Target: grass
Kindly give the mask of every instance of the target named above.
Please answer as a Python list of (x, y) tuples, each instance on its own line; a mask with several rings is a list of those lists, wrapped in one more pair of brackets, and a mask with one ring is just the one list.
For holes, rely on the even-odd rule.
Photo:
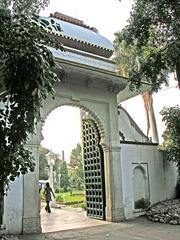
[[(72, 206), (77, 208), (78, 207), (83, 207), (85, 204), (85, 192), (83, 191), (77, 191), (75, 190), (71, 192), (59, 193), (55, 193), (55, 198), (57, 203), (61, 203), (69, 205), (69, 206), (72, 205)], [(44, 201), (45, 199), (44, 195), (44, 191), (41, 191), (40, 196), (41, 200)]]
[(55, 194), (57, 202), (58, 202), (62, 203), (61, 202), (68, 204), (73, 204), (83, 202), (85, 202), (85, 195), (84, 191), (72, 191), (74, 192), (58, 193)]

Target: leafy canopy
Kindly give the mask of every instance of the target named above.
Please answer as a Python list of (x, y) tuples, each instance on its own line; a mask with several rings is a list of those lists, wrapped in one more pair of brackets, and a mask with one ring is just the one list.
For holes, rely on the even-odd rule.
[(167, 73), (172, 72), (176, 70), (178, 83), (180, 87), (180, 4), (179, 0), (135, 0), (130, 17), (128, 21), (128, 25), (123, 29), (122, 34), (127, 43), (131, 45), (135, 42), (138, 50), (143, 52), (143, 56), (140, 60), (140, 69), (132, 68), (129, 74), (129, 79), (131, 83), (131, 88), (140, 88), (142, 79), (146, 79), (147, 82), (151, 84), (153, 90), (158, 90), (161, 84), (167, 80)]
[[(130, 73), (133, 71), (138, 71), (141, 67), (141, 62), (142, 62), (144, 58), (144, 54), (142, 50), (137, 47), (137, 41), (135, 41), (130, 44), (129, 45), (121, 32), (118, 32), (114, 34), (116, 37), (114, 41), (115, 52), (115, 56), (114, 59), (116, 62), (119, 70), (119, 74), (124, 77), (128, 78)], [(158, 134), (157, 129), (156, 120), (153, 107), (153, 100), (152, 93), (151, 91), (147, 91), (142, 94), (145, 109), (147, 124), (147, 136), (149, 135), (149, 131), (151, 128), (152, 136), (152, 141), (154, 142), (158, 142)], [(141, 79), (141, 83), (146, 81), (145, 75), (144, 78)], [(118, 94), (117, 99), (119, 102), (119, 96)], [(133, 88), (132, 85), (129, 87)]]
[(114, 45), (115, 51), (115, 55), (114, 59), (118, 66), (119, 72), (121, 76), (129, 78), (129, 74), (134, 70), (137, 70), (137, 72), (140, 68), (140, 64), (141, 60), (143, 57), (143, 51), (137, 47), (137, 42), (135, 41), (130, 44), (127, 41), (122, 33), (123, 32), (116, 32), (115, 35)]
[(69, 166), (74, 169), (79, 166), (82, 161), (82, 154), (81, 145), (78, 143), (74, 149), (73, 148), (71, 152)]
[[(42, 107), (43, 100), (50, 94), (54, 94), (53, 84), (59, 79), (54, 72), (56, 66), (54, 58), (51, 52), (46, 46), (62, 49), (61, 43), (54, 36), (47, 20), (39, 18), (38, 14), (41, 8), (47, 6), (48, 0), (0, 0), (0, 193), (5, 194), (10, 180), (15, 180), (15, 177), (28, 172), (28, 170), (33, 171), (35, 164), (30, 152), (26, 149), (25, 145), (30, 135), (33, 134), (35, 125), (40, 119), (40, 107)], [(59, 31), (60, 27), (51, 19), (52, 28)]]
[(48, 180), (49, 176), (48, 171), (49, 166), (48, 168), (48, 163), (46, 155), (49, 151), (49, 150), (41, 146), (39, 148), (39, 180)]
[(71, 187), (80, 190), (84, 189), (84, 172), (83, 165), (82, 154), (81, 145), (78, 143), (74, 149), (73, 148), (70, 157), (69, 168), (70, 166), (70, 175), (69, 173), (70, 179), (69, 178), (70, 185)]
[(163, 137), (164, 141), (162, 146), (162, 150), (166, 150), (165, 151), (167, 155), (167, 159), (175, 162), (178, 168), (179, 173), (180, 175), (180, 107), (178, 104), (177, 106), (168, 108), (166, 107), (165, 106), (161, 112), (160, 112), (163, 117), (163, 119), (162, 119), (165, 123), (166, 129), (164, 133), (163, 132)]
[(64, 192), (67, 192), (69, 184), (69, 179), (68, 172), (67, 163), (63, 160), (60, 164), (60, 187), (64, 189)]

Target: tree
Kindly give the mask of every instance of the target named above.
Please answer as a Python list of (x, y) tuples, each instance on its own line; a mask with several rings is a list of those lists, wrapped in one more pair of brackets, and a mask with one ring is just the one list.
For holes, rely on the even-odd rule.
[(39, 150), (39, 180), (48, 180), (49, 177), (48, 172), (48, 164), (46, 155), (49, 151), (49, 150), (43, 147), (40, 147)]
[(122, 33), (128, 44), (136, 43), (137, 49), (143, 53), (142, 57), (140, 60), (140, 68), (138, 69), (132, 66), (131, 70), (129, 74), (129, 78), (131, 83), (131, 89), (140, 88), (142, 84), (142, 79), (146, 79), (146, 82), (150, 83), (153, 90), (157, 91), (160, 87), (162, 83), (167, 82), (167, 77), (169, 72), (174, 72), (176, 69), (176, 74), (178, 82), (180, 88), (180, 26), (180, 4), (179, 0), (135, 0), (133, 8), (130, 17), (128, 21), (128, 25), (123, 29)]
[(56, 32), (60, 31), (60, 26), (51, 20), (52, 27), (47, 20), (39, 18), (38, 13), (42, 7), (47, 6), (48, 0), (0, 0), (0, 193), (4, 194), (8, 188), (8, 184), (10, 180), (14, 181), (16, 177), (29, 171), (33, 171), (35, 165), (34, 160), (30, 152), (26, 149), (25, 145), (30, 135), (33, 134), (35, 125), (40, 119), (40, 109), (45, 98), (50, 94), (54, 95), (53, 83), (59, 80), (54, 72), (56, 66), (54, 58), (51, 52), (46, 46), (62, 49), (62, 45), (52, 33), (52, 28), (56, 30)]
[(60, 165), (60, 175), (61, 173), (60, 178), (60, 184), (61, 188), (63, 188), (66, 193), (69, 185), (69, 178), (68, 174), (67, 163), (64, 161), (62, 161)]
[(152, 136), (152, 142), (157, 143), (159, 143), (158, 132), (157, 128), (156, 119), (153, 106), (153, 100), (152, 93), (151, 91), (147, 91), (142, 94), (142, 95), (144, 103), (145, 113), (146, 113), (147, 125), (147, 136), (149, 136), (149, 130), (151, 130)]
[[(135, 41), (132, 45), (128, 45), (121, 32), (117, 32), (119, 33), (115, 33), (116, 38), (114, 42), (115, 52), (115, 56), (114, 60), (115, 60), (118, 66), (119, 70), (119, 74), (124, 77), (129, 77), (129, 73), (131, 70), (132, 65), (137, 71), (141, 67), (140, 63), (141, 59), (143, 56), (143, 52), (138, 49)], [(147, 136), (149, 136), (149, 131), (151, 128), (152, 136), (152, 141), (154, 142), (158, 142), (158, 134), (156, 120), (153, 105), (153, 100), (152, 93), (151, 91), (147, 91), (142, 94), (146, 116), (147, 122)]]
[(62, 161), (63, 162), (62, 158), (61, 160), (58, 154), (57, 155), (57, 156), (55, 160), (55, 165), (54, 163), (53, 169), (55, 180), (54, 186), (55, 184), (57, 189), (57, 187), (60, 187), (59, 183), (60, 185), (60, 179), (59, 179), (61, 172), (61, 168), (60, 170), (61, 166)]
[(72, 149), (70, 157), (69, 167), (70, 166), (71, 168), (75, 168), (79, 166), (79, 165), (82, 161), (81, 145), (78, 143), (76, 146), (76, 148)]
[(167, 159), (176, 163), (178, 170), (180, 176), (180, 107), (178, 104), (177, 106), (168, 108), (166, 107), (165, 106), (161, 112), (160, 112), (163, 117), (163, 119), (162, 119), (165, 123), (166, 129), (163, 134), (163, 137), (164, 141), (162, 147), (160, 148), (166, 152)]
[(82, 190), (84, 187), (84, 173), (83, 169), (82, 154), (81, 145), (78, 143), (76, 147), (76, 148), (73, 149), (70, 156), (70, 161), (69, 165), (70, 169), (70, 183), (71, 187), (75, 188), (79, 190)]

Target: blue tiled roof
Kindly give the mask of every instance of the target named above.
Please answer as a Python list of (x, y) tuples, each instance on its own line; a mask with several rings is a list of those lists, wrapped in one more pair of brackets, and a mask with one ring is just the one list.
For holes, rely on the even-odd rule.
[(94, 31), (84, 27), (80, 26), (67, 22), (55, 18), (45, 17), (41, 17), (44, 19), (50, 22), (51, 25), (50, 19), (52, 19), (57, 23), (55, 24), (59, 24), (62, 30), (63, 31), (59, 33), (62, 37), (69, 38), (73, 40), (81, 42), (86, 44), (100, 48), (105, 49), (109, 51), (114, 51), (114, 48), (112, 42), (104, 37), (98, 33), (94, 32)]

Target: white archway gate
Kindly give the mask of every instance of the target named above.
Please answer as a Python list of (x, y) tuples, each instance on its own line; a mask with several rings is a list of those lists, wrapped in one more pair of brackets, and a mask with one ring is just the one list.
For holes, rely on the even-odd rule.
[[(88, 113), (96, 124), (100, 133), (100, 143), (103, 150), (104, 165), (105, 193), (106, 204), (104, 207), (106, 221), (121, 221), (124, 217), (123, 197), (122, 186), (122, 179), (120, 155), (120, 148), (118, 130), (117, 97), (117, 93), (120, 93), (126, 86), (127, 82), (115, 73), (115, 65), (107, 59), (97, 59), (98, 57), (94, 60), (89, 57), (88, 64), (83, 64), (82, 61), (71, 61), (64, 58), (64, 56), (58, 56), (57, 63), (65, 70), (65, 75), (61, 82), (55, 84), (56, 95), (54, 100), (50, 97), (45, 101), (42, 110), (42, 118), (45, 120), (48, 115), (56, 108), (63, 105), (76, 106)], [(8, 208), (8, 212), (5, 216), (4, 222), (11, 233), (19, 233), (40, 232), (41, 228), (38, 197), (38, 171), (39, 167), (38, 158), (38, 148), (40, 144), (42, 134), (41, 133), (42, 125), (38, 125), (36, 135), (31, 138), (28, 143), (28, 147), (31, 149), (36, 160), (36, 171), (23, 176), (14, 183), (14, 188), (19, 194), (12, 200), (13, 189), (10, 191), (5, 203), (5, 209)], [(10, 204), (13, 209), (9, 209)]]
[[(121, 78), (116, 75), (109, 72), (102, 72), (97, 69), (90, 69), (81, 65), (77, 66), (67, 65), (63, 62), (63, 66), (66, 71), (66, 77), (59, 83), (55, 85), (56, 95), (54, 100), (50, 98), (45, 101), (42, 110), (42, 116), (44, 120), (51, 111), (58, 107), (63, 105), (76, 106), (85, 111), (88, 112), (97, 125), (100, 132), (101, 139), (100, 142), (103, 150), (104, 164), (105, 190), (105, 200), (106, 198), (105, 215), (107, 221), (119, 221), (124, 219), (123, 197), (120, 160), (120, 149), (118, 131), (118, 124), (117, 105), (116, 94), (121, 88), (125, 86)], [(32, 225), (32, 217), (27, 215), (31, 213), (30, 209), (24, 217), (26, 223), (23, 232), (29, 232)], [(41, 125), (37, 131), (36, 138), (30, 144), (36, 148), (40, 143), (41, 129)], [(28, 209), (35, 208), (34, 207), (34, 202), (27, 198), (26, 193), (24, 202), (28, 202)], [(34, 192), (34, 186), (29, 184), (29, 179), (25, 184), (28, 191)], [(116, 81), (116, 84), (112, 83)], [(24, 177), (28, 179), (28, 176)], [(29, 224), (27, 223), (29, 218)]]
[[(57, 34), (59, 41), (64, 44), (65, 51), (61, 51), (57, 49), (49, 48), (56, 60), (56, 63), (63, 69), (65, 73), (62, 81), (55, 84), (55, 89), (56, 93), (55, 100), (48, 98), (44, 103), (42, 110), (42, 118), (45, 120), (52, 110), (63, 105), (77, 106), (88, 112), (98, 129), (100, 136), (100, 147), (102, 148), (104, 164), (104, 175), (105, 187), (104, 191), (105, 199), (105, 204), (103, 203), (104, 214), (107, 221), (119, 221), (124, 219), (123, 194), (122, 189), (121, 152), (119, 138), (117, 106), (117, 95), (118, 97), (118, 103), (138, 94), (138, 92), (130, 92), (127, 79), (122, 78), (118, 75), (115, 63), (108, 59), (112, 56), (114, 49), (113, 44), (107, 39), (100, 35), (95, 29), (88, 26), (80, 20), (56, 12), (52, 15), (53, 19), (47, 18), (46, 19), (54, 30), (54, 24), (62, 27), (62, 32)], [(36, 130), (36, 134), (28, 141), (27, 146), (32, 152), (36, 160), (36, 167), (35, 172), (20, 177), (13, 183), (4, 202), (4, 213), (3, 224), (5, 224), (7, 233), (18, 233), (40, 232), (41, 228), (39, 208), (38, 192), (39, 164), (38, 150), (41, 140), (41, 131), (42, 127), (40, 123)], [(148, 90), (148, 85), (144, 84), (143, 90)], [(60, 75), (57, 68), (56, 73)]]

